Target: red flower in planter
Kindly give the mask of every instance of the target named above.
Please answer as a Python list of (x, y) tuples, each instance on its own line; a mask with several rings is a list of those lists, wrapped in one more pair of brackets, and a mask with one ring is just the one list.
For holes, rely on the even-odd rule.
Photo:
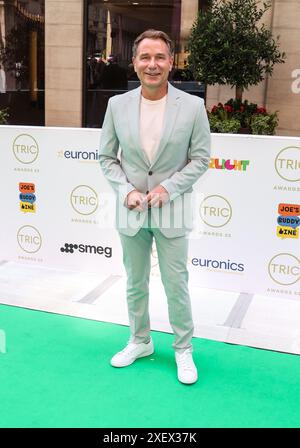
[(256, 113), (261, 114), (265, 114), (266, 113), (266, 109), (263, 107), (259, 107), (261, 108), (257, 108)]
[(224, 108), (228, 113), (232, 113), (233, 109), (230, 105), (225, 105)]

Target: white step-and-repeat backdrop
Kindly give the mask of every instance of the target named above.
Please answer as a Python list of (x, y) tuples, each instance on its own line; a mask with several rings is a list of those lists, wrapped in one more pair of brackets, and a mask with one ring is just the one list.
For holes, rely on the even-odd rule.
[[(214, 134), (212, 138), (212, 156), (209, 169), (194, 187), (194, 210), (195, 228), (191, 235), (189, 261), (190, 283), (201, 287), (286, 298), (300, 299), (300, 260), (299, 239), (300, 205), (300, 138)], [(98, 160), (101, 130), (61, 128), (47, 128), (0, 126), (1, 229), (1, 259), (48, 267), (114, 274), (123, 274), (121, 250), (118, 235), (114, 228), (114, 196), (101, 172)], [(155, 249), (153, 255), (153, 266), (157, 265)]]

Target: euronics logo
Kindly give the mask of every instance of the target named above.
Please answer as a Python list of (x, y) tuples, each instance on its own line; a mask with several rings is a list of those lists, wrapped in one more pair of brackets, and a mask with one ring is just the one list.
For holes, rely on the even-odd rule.
[(233, 262), (230, 260), (217, 260), (202, 258), (193, 258), (191, 261), (194, 267), (195, 266), (205, 268), (209, 270), (218, 270), (238, 272), (244, 272), (245, 268), (244, 264), (242, 263)]
[(99, 160), (99, 154), (98, 150), (94, 151), (71, 150), (67, 150), (61, 149), (62, 150), (58, 150), (57, 155), (59, 158), (71, 159), (79, 161), (83, 161), (98, 162)]

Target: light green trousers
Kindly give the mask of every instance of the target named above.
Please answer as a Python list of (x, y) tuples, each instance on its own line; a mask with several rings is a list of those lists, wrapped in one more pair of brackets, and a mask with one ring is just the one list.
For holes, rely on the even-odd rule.
[(149, 279), (151, 267), (151, 251), (153, 239), (155, 239), (161, 276), (167, 298), (168, 306), (169, 320), (175, 336), (173, 347), (176, 351), (181, 352), (187, 349), (192, 349), (191, 341), (194, 330), (188, 284), (187, 256), (188, 252), (188, 237), (166, 238), (158, 228), (141, 228), (135, 236), (130, 236), (119, 234), (123, 250), (123, 261), (127, 275), (127, 302), (131, 336), (130, 340), (135, 343), (149, 342), (150, 336), (150, 322), (148, 305), (149, 299)]

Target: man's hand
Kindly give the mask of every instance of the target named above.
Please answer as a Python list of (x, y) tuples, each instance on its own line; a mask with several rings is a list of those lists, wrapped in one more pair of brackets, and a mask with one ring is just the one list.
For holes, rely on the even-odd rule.
[(137, 190), (132, 190), (127, 196), (125, 203), (128, 209), (133, 210), (133, 209), (137, 211), (141, 212), (145, 211), (145, 205), (146, 195), (142, 193)]
[(148, 208), (157, 207), (162, 207), (162, 205), (169, 201), (169, 193), (163, 186), (159, 185), (149, 192), (145, 199), (146, 203), (148, 203)]

